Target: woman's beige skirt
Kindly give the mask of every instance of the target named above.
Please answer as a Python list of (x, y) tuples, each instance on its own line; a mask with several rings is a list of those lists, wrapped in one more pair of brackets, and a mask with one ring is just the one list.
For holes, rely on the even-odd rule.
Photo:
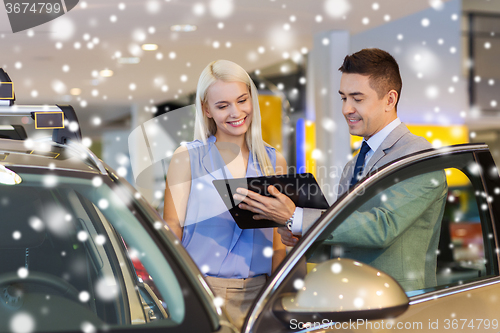
[(267, 275), (261, 275), (256, 277), (244, 279), (237, 279), (221, 278), (206, 276), (206, 280), (216, 296), (222, 298), (224, 302), (223, 308), (224, 307), (237, 327), (241, 328), (248, 311), (253, 302), (266, 282)]

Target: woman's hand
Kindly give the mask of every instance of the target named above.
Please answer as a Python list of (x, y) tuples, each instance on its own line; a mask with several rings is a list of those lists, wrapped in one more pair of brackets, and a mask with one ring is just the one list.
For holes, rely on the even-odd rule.
[(300, 239), (300, 237), (292, 234), (292, 232), (285, 227), (279, 227), (277, 231), (278, 233), (281, 237), (281, 241), (284, 245), (289, 246), (295, 246)]

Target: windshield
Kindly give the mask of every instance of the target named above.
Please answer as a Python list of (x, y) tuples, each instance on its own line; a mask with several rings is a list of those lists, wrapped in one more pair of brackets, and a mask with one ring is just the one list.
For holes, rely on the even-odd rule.
[[(169, 263), (138, 219), (136, 211), (129, 209), (136, 200), (128, 189), (109, 183), (106, 177), (82, 172), (55, 172), (40, 174), (41, 170), (25, 172), (18, 168), (17, 173), (23, 181), (17, 185), (0, 185), (0, 290), (0, 332), (15, 331), (27, 331), (92, 330), (116, 326), (144, 324), (161, 320), (162, 325), (172, 326), (182, 322), (185, 314), (185, 305), (181, 288)], [(154, 228), (161, 229), (164, 222), (157, 221)]]

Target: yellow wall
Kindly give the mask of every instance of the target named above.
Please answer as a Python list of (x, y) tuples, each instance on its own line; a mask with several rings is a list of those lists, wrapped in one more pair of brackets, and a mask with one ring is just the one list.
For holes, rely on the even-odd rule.
[[(469, 142), (469, 133), (467, 127), (463, 125), (440, 126), (436, 125), (407, 125), (408, 129), (414, 134), (425, 138), (436, 147), (467, 143)], [(452, 169), (446, 169), (447, 181), (450, 187), (466, 186), (469, 182), (466, 176), (462, 173)], [(351, 148), (354, 150), (358, 149), (362, 139), (362, 137), (355, 136), (351, 136)]]
[(305, 159), (306, 165), (306, 173), (312, 173), (316, 178), (316, 161), (313, 157), (313, 152), (316, 148), (316, 127), (314, 122), (310, 121), (306, 121), (305, 128), (305, 151), (306, 155)]
[(279, 151), (282, 151), (282, 101), (279, 96), (269, 95), (259, 95), (259, 104), (261, 112), (261, 124), (263, 140), (275, 148)]

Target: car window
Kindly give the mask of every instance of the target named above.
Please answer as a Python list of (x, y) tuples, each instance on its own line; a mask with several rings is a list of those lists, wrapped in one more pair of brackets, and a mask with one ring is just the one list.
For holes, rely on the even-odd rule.
[(450, 183), (444, 214), (441, 224), (440, 238), (437, 261), (437, 286), (448, 286), (476, 280), (487, 275), (487, 256), (485, 252), (485, 242), (491, 242), (493, 235), (487, 228), (491, 223), (488, 215), (484, 215), (482, 224), (480, 211), (486, 210), (487, 205), (483, 203), (479, 208), (476, 196), (485, 197), (485, 191), (475, 190), (466, 174), (455, 168), (446, 169), (446, 173)]
[(129, 209), (127, 203), (132, 200), (112, 189), (99, 178), (89, 179), (61, 176), (19, 173), (23, 181), (15, 186), (0, 185), (0, 202), (2, 214), (0, 221), (0, 332), (17, 331), (56, 331), (93, 331), (97, 329), (110, 329), (135, 325), (173, 327), (183, 322), (186, 314), (186, 304), (183, 290), (171, 265), (137, 218), (137, 212)]
[(127, 253), (133, 264), (134, 270), (139, 283), (138, 282), (138, 287), (142, 303), (145, 309), (146, 314), (153, 320), (160, 319), (165, 319), (169, 317), (168, 313), (170, 310), (158, 289), (152, 277), (146, 268), (142, 263), (140, 257), (143, 255), (134, 248), (126, 245), (125, 240), (124, 243), (127, 250)]
[[(318, 328), (324, 320), (342, 321), (357, 318), (370, 319), (369, 304), (378, 304), (375, 299), (391, 299), (385, 294), (392, 291), (391, 282), (375, 287), (378, 279), (387, 274), (399, 283), (409, 297), (417, 297), (453, 287), (454, 293), (465, 289), (479, 281), (499, 275), (495, 242), (493, 235), (492, 214), (496, 212), (490, 192), (500, 193), (500, 189), (488, 188), (489, 171), (498, 185), (498, 173), (495, 167), (484, 171), (475, 153), (460, 151), (452, 154), (426, 155), (407, 160), (381, 171), (361, 182), (353, 192), (341, 197), (303, 237), (289, 255), (288, 260), (271, 279), (271, 283), (260, 302), (255, 308), (265, 313), (272, 312), (275, 316), (263, 316), (251, 321), (262, 327), (305, 329), (313, 321), (318, 321)], [(344, 267), (353, 266), (365, 267), (365, 263), (375, 268), (374, 277), (362, 279), (356, 274), (337, 279)], [(372, 319), (394, 316), (389, 313)], [(341, 265), (335, 262), (348, 259)], [(357, 314), (348, 311), (362, 311)]]
[[(328, 259), (335, 257), (349, 258), (364, 263), (381, 270), (395, 278), (405, 290), (413, 290), (436, 286), (436, 264), (441, 220), (443, 215), (447, 192), (447, 184), (444, 171), (440, 170), (419, 175), (395, 182), (386, 188), (380, 187), (376, 194), (367, 198), (365, 202), (342, 221), (338, 228), (329, 234), (322, 243), (319, 250), (321, 254), (330, 252)], [(317, 259), (309, 259), (310, 266), (322, 261), (323, 257), (316, 254)], [(363, 196), (359, 196), (358, 200), (364, 200)]]
[[(419, 167), (412, 165), (389, 176), (382, 180), (371, 190), (358, 196), (352, 204), (352, 211), (343, 218), (335, 230), (329, 230), (319, 237), (324, 239), (317, 243), (314, 250), (310, 251), (307, 260), (309, 270), (323, 260), (338, 257), (349, 258), (372, 266), (392, 276), (403, 288), (408, 296), (412, 296), (497, 275), (497, 270), (494, 264), (494, 252), (486, 253), (484, 248), (494, 248), (491, 219), (488, 209), (488, 198), (480, 180), (481, 168), (474, 160), (471, 154), (462, 154), (452, 158), (443, 158), (440, 168), (439, 163), (421, 162)], [(457, 166), (453, 168), (444, 168), (451, 165)]]

